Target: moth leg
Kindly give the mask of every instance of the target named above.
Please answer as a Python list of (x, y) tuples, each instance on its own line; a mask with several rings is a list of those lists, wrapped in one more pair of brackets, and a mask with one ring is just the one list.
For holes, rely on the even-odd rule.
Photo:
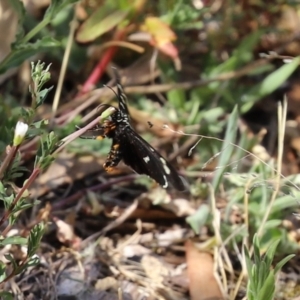
[(101, 135), (97, 135), (99, 136), (80, 136), (80, 139), (89, 139), (98, 140), (102, 140), (107, 136)]
[(120, 144), (116, 141), (113, 140), (113, 142), (112, 146), (105, 163), (104, 162), (103, 167), (107, 173), (109, 173), (113, 171), (114, 167), (118, 165), (118, 164), (122, 158), (122, 154), (120, 150)]

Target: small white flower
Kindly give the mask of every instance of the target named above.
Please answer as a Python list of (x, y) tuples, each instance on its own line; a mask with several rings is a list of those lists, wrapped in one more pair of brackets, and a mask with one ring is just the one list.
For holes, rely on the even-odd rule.
[(16, 127), (15, 126), (15, 131), (13, 143), (14, 146), (19, 146), (22, 142), (27, 132), (28, 128), (28, 124), (24, 123), (20, 121), (18, 121)]

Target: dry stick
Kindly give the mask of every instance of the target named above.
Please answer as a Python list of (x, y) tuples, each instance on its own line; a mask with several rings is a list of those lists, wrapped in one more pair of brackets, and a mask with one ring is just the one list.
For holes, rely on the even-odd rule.
[(138, 205), (138, 201), (136, 199), (130, 206), (126, 208), (120, 216), (111, 223), (110, 223), (105, 227), (101, 230), (89, 236), (89, 237), (82, 241), (81, 246), (81, 248), (83, 248), (87, 246), (87, 244), (103, 235), (107, 232), (111, 230), (125, 222), (126, 218), (127, 220), (136, 209)]
[[(221, 258), (221, 252), (223, 252), (225, 258), (227, 258), (227, 255), (226, 250), (221, 247), (218, 250), (218, 246), (223, 244), (223, 243), (220, 231), (220, 213), (218, 209), (217, 211), (216, 205), (216, 201), (214, 193), (213, 188), (210, 184), (209, 187), (211, 198), (211, 207), (213, 218), (213, 222), (212, 222), (216, 239), (217, 241), (216, 245), (214, 248), (214, 259), (215, 263), (214, 265), (215, 269), (214, 272), (214, 276), (219, 286), (221, 292), (224, 298), (227, 293), (227, 279), (224, 264)], [(222, 276), (222, 280), (218, 275), (217, 277), (217, 269), (219, 269)], [(224, 251), (219, 251), (222, 250)]]
[[(60, 123), (62, 122), (67, 123), (71, 122), (74, 118), (76, 116), (85, 109), (87, 108), (99, 99), (100, 95), (96, 95), (89, 97), (85, 102), (82, 98), (82, 95), (74, 99), (74, 101), (79, 98), (81, 103), (77, 103), (79, 104), (67, 114), (65, 114), (58, 119), (57, 122)], [(112, 41), (104, 44), (101, 48), (107, 48), (113, 46), (125, 47), (140, 53), (144, 52), (144, 48), (140, 47), (131, 43), (119, 41)], [(102, 93), (107, 93), (107, 100), (109, 100), (114, 97), (112, 96), (106, 87), (102, 88), (101, 87)], [(110, 86), (114, 83), (115, 79), (111, 79), (107, 85)], [(105, 103), (107, 102), (102, 102)]]
[[(262, 236), (264, 227), (270, 214), (272, 208), (279, 191), (280, 187), (280, 184), (282, 169), (283, 150), (285, 131), (286, 122), (287, 110), (287, 100), (285, 95), (283, 103), (283, 107), (280, 101), (278, 104), (278, 152), (277, 167), (275, 181), (275, 188), (272, 194), (271, 200), (267, 208), (267, 210), (262, 221), (257, 233), (259, 237)], [(253, 250), (253, 246), (251, 249), (251, 254)]]
[(52, 119), (54, 118), (57, 111), (58, 106), (60, 98), (62, 88), (64, 81), (65, 76), (67, 67), (74, 38), (74, 35), (76, 30), (78, 26), (78, 22), (76, 20), (76, 16), (74, 12), (73, 13), (73, 18), (70, 24), (70, 30), (66, 47), (63, 58), (61, 70), (59, 76), (57, 87), (54, 98), (52, 108)]
[[(300, 192), (300, 188), (292, 181), (290, 180), (280, 172), (276, 168), (271, 166), (261, 158), (255, 155), (251, 152), (238, 145), (234, 143), (231, 142), (227, 144), (230, 145), (231, 145), (243, 151), (249, 155), (254, 157), (261, 163), (272, 170), (273, 172), (278, 174), (280, 177), (280, 178), (284, 179), (293, 186), (296, 190)], [(224, 142), (224, 140), (220, 138), (208, 136), (197, 134), (184, 133), (183, 131), (177, 131), (172, 129), (167, 126), (163, 128), (166, 129), (167, 129), (172, 132), (183, 136), (192, 136), (203, 137), (204, 139), (215, 140), (219, 141)], [(218, 153), (217, 153), (218, 155), (220, 154)], [(281, 172), (281, 167), (280, 170)]]
[(9, 150), (6, 157), (5, 158), (0, 166), (0, 181), (4, 176), (6, 171), (12, 163), (17, 153), (20, 146), (12, 146)]
[[(244, 203), (244, 208), (245, 222), (246, 230), (249, 234), (249, 192), (247, 192), (252, 183), (253, 180), (256, 180), (251, 178), (251, 179), (248, 180), (245, 186)], [(240, 260), (242, 267), (242, 271), (241, 271), (236, 284), (233, 294), (233, 299), (235, 299), (237, 295), (244, 278), (245, 277), (247, 276), (247, 271), (245, 262), (245, 258), (241, 259), (243, 260)], [(249, 241), (248, 234), (247, 236), (243, 238), (243, 245), (247, 245), (246, 246), (248, 249)]]
[[(149, 94), (161, 92), (166, 92), (173, 89), (182, 89), (187, 90), (192, 88), (206, 85), (212, 82), (219, 81), (224, 81), (229, 80), (234, 78), (238, 78), (248, 74), (258, 68), (265, 65), (270, 62), (271, 58), (267, 59), (260, 59), (253, 63), (247, 65), (239, 70), (235, 71), (227, 72), (210, 79), (202, 79), (193, 81), (177, 83), (146, 86), (135, 86), (125, 87), (125, 93), (128, 94), (136, 93), (143, 94)], [(90, 93), (93, 95), (98, 93), (97, 89)]]
[[(224, 81), (232, 79), (241, 77), (248, 74), (257, 68), (265, 65), (272, 60), (272, 56), (268, 58), (260, 59), (253, 63), (247, 65), (239, 70), (225, 73), (210, 79), (202, 79), (194, 81), (171, 84), (167, 84), (146, 86), (135, 86), (125, 87), (124, 90), (126, 94), (133, 94), (137, 93), (144, 94), (159, 93), (166, 92), (172, 89), (177, 88), (186, 90), (195, 87), (203, 86), (208, 84), (212, 82), (220, 81)], [(57, 112), (62, 113), (66, 109), (73, 109), (75, 106), (80, 111), (86, 107), (87, 105), (91, 105), (95, 102), (101, 97), (108, 95), (108, 91), (106, 92), (103, 88), (99, 88), (92, 91), (86, 94), (77, 97), (71, 101), (59, 108)], [(67, 117), (63, 116), (59, 118), (58, 123), (67, 119), (69, 120), (73, 117)], [(79, 109), (79, 106), (84, 103), (83, 107)], [(69, 114), (73, 116), (75, 114), (71, 113)]]
[(115, 46), (126, 48), (134, 51), (140, 53), (140, 54), (145, 52), (145, 51), (144, 47), (139, 46), (133, 43), (124, 41), (117, 40), (113, 40), (105, 43), (101, 46), (98, 48), (97, 46), (97, 49), (98, 51), (103, 50), (110, 47)]
[[(251, 179), (248, 180), (245, 186), (244, 199), (244, 207), (245, 223), (247, 232), (249, 233), (249, 194), (248, 190), (251, 185), (253, 180), (256, 180), (251, 178)], [(249, 237), (247, 236), (243, 238), (243, 245), (245, 245), (248, 249), (249, 241)]]
[[(227, 267), (229, 268), (228, 272), (231, 274), (234, 274), (234, 271), (229, 257), (226, 252), (226, 246), (234, 237), (242, 232), (245, 228), (244, 224), (240, 227), (238, 227), (234, 229), (231, 233), (223, 242), (219, 250), (218, 257), (220, 252), (221, 254), (222, 252), (226, 253), (226, 256), (224, 256), (225, 261), (226, 259)], [(229, 298), (232, 299), (236, 299), (236, 296), (239, 290), (239, 286), (238, 283), (235, 287), (235, 288), (231, 294), (233, 295)], [(238, 255), (240, 262), (243, 263), (242, 258)]]
[[(171, 161), (172, 161), (177, 158), (180, 154), (186, 152), (188, 149), (193, 150), (192, 148), (197, 146), (197, 144), (202, 140), (202, 136), (199, 140), (199, 137), (195, 137), (191, 136), (193, 137), (189, 137), (178, 149), (168, 156), (168, 160)], [(191, 146), (192, 145), (194, 146)]]
[[(272, 198), (265, 214), (262, 222), (259, 228), (258, 233), (259, 237), (261, 235), (265, 224), (268, 218), (274, 202), (279, 191), (280, 184), (282, 163), (283, 151), (283, 144), (285, 129), (286, 120), (287, 102), (285, 97), (284, 101), (283, 110), (282, 109), (281, 103), (279, 103), (278, 110), (278, 165), (276, 173), (276, 181), (275, 190), (273, 191)], [(247, 188), (245, 188), (245, 192), (244, 203), (246, 219), (245, 220), (247, 231), (249, 231), (248, 206), (249, 198), (249, 193), (247, 193)], [(242, 265), (242, 271), (238, 279), (237, 286), (241, 284), (243, 278), (247, 273), (245, 265), (245, 259)], [(243, 244), (248, 247), (249, 242), (247, 236), (243, 240)], [(251, 254), (253, 251), (253, 245), (250, 250)], [(251, 181), (249, 181), (246, 187), (250, 185)], [(235, 289), (235, 296), (237, 293), (237, 287)]]
[[(100, 94), (99, 92), (99, 95), (95, 95), (88, 98), (84, 101), (78, 102), (76, 98), (70, 102), (66, 103), (69, 104), (76, 103), (75, 107), (70, 108), (70, 112), (64, 114), (57, 118), (56, 119), (56, 123), (61, 124), (61, 123), (65, 124), (70, 122), (84, 110), (99, 100)], [(106, 101), (102, 101), (102, 105), (110, 101), (109, 100), (113, 98), (113, 96), (109, 90), (109, 92), (104, 88), (102, 88), (102, 93), (104, 98), (105, 97)], [(84, 122), (91, 119), (92, 117), (96, 115), (97, 109), (97, 108), (90, 113), (90, 114), (83, 117), (82, 122)], [(67, 105), (63, 107), (65, 107), (67, 110), (68, 106), (69, 105)], [(58, 109), (58, 112), (60, 112), (60, 109)]]
[[(173, 88), (189, 89), (195, 87), (203, 86), (216, 81), (224, 81), (232, 79), (241, 77), (248, 74), (257, 68), (265, 65), (273, 59), (279, 56), (270, 55), (266, 57), (261, 59), (247, 65), (239, 70), (225, 73), (210, 79), (191, 81), (193, 82), (187, 82), (172, 84), (157, 85), (145, 86), (133, 86), (124, 88), (126, 94), (132, 94), (137, 93), (146, 94), (153, 93), (166, 92)], [(92, 104), (97, 101), (98, 97), (103, 96), (103, 89), (101, 88), (92, 91), (83, 95), (77, 97), (57, 110), (62, 113), (66, 109), (71, 109), (78, 106), (81, 103), (88, 101)]]
[[(242, 284), (244, 276), (244, 272), (242, 267), (242, 272), (241, 272), (235, 285), (235, 287), (232, 293), (231, 294), (231, 298), (229, 298), (233, 300), (237, 299), (238, 292), (240, 291), (240, 287)], [(243, 268), (244, 262), (243, 264), (244, 258), (243, 260), (243, 255), (239, 250), (238, 246), (234, 240), (233, 246), (234, 244), (234, 249), (235, 249), (240, 262), (241, 262)]]
[(109, 180), (104, 183), (97, 184), (92, 187), (81, 189), (74, 194), (65, 198), (63, 198), (60, 202), (52, 204), (52, 211), (53, 211), (57, 209), (61, 209), (70, 204), (70, 203), (77, 202), (78, 199), (83, 196), (90, 191), (93, 192), (100, 191), (116, 184), (123, 183), (128, 181), (132, 181), (137, 178), (137, 174), (133, 172), (133, 174), (126, 175), (124, 176)]
[(58, 147), (52, 154), (55, 154), (59, 152), (68, 144), (83, 134), (88, 130), (96, 126), (115, 111), (115, 107), (111, 107), (106, 110), (99, 116), (92, 121), (84, 127), (80, 129), (61, 140), (61, 144)]

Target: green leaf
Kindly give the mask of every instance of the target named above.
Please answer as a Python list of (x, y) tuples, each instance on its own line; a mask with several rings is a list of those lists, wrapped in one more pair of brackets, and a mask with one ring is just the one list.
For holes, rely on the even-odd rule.
[(274, 274), (276, 274), (289, 260), (295, 256), (296, 255), (292, 254), (284, 258), (278, 263), (277, 264), (274, 269)]
[(267, 268), (270, 268), (277, 248), (280, 241), (278, 238), (277, 240), (273, 241), (268, 248), (264, 256), (264, 261), (266, 262)]
[(300, 57), (296, 57), (291, 63), (285, 64), (281, 67), (266, 77), (262, 82), (255, 86), (243, 97), (243, 102), (246, 103), (242, 105), (241, 110), (242, 113), (246, 113), (253, 105), (253, 104), (259, 100), (263, 97), (268, 95), (273, 92), (285, 82), (296, 69), (299, 65), (300, 61)]
[(44, 50), (48, 50), (48, 49), (61, 46), (60, 42), (50, 37), (43, 37), (43, 38), (39, 40), (34, 43), (28, 43), (20, 45), (16, 45), (16, 47), (12, 49), (12, 51), (6, 59), (0, 63), (0, 74), (11, 68), (19, 66), (20, 64), (32, 56)]
[(257, 234), (255, 234), (253, 239), (254, 259), (254, 264), (259, 265), (260, 261), (260, 245), (259, 240)]
[(196, 213), (186, 218), (186, 222), (190, 225), (196, 234), (199, 234), (202, 227), (205, 225), (210, 214), (210, 211), (209, 206), (204, 204), (200, 206)]
[(18, 17), (18, 32), (15, 38), (16, 42), (20, 40), (24, 35), (24, 33), (23, 24), (26, 12), (23, 1), (18, 0), (10, 0), (10, 4), (14, 11), (17, 13)]
[(26, 264), (26, 269), (29, 267), (33, 267), (38, 265), (40, 262), (40, 260), (38, 256), (36, 255), (32, 257), (31, 257), (27, 263)]
[(222, 179), (223, 175), (225, 171), (225, 167), (222, 167), (228, 165), (229, 162), (231, 158), (234, 148), (232, 144), (236, 141), (237, 129), (237, 124), (239, 113), (238, 115), (238, 110), (237, 106), (235, 106), (229, 118), (226, 130), (226, 132), (223, 145), (222, 146), (221, 154), (219, 159), (218, 166), (221, 166), (215, 173), (215, 175), (213, 179), (212, 185), (215, 191), (217, 191), (219, 185)]
[(14, 270), (17, 270), (18, 266), (13, 256), (11, 256), (13, 255), (9, 253), (5, 253), (4, 256), (13, 266)]
[(0, 296), (2, 300), (13, 300), (14, 298), (13, 294), (9, 293), (11, 292), (4, 291), (0, 291)]
[(6, 277), (6, 264), (4, 262), (0, 261), (0, 283), (4, 281)]
[(271, 219), (273, 220), (268, 220), (265, 225), (264, 227), (264, 231), (275, 228), (280, 228), (281, 223), (282, 225), (282, 220), (280, 219)]
[(235, 70), (241, 66), (247, 63), (253, 59), (253, 48), (257, 45), (259, 40), (263, 33), (263, 31), (262, 30), (258, 30), (251, 33), (244, 38), (239, 44), (237, 49), (233, 51), (233, 53), (231, 57), (221, 64), (214, 68), (210, 74), (210, 76), (216, 76), (221, 73)]
[(117, 10), (112, 12), (107, 15), (107, 10), (103, 9), (103, 6), (99, 6), (99, 8), (82, 24), (77, 33), (76, 37), (77, 41), (83, 43), (92, 41), (99, 37), (110, 30), (124, 20), (128, 14), (130, 10)]
[[(277, 199), (276, 200), (272, 207), (271, 212), (271, 214), (273, 214), (277, 212), (281, 212), (288, 208), (296, 207), (300, 206), (299, 205), (297, 201), (296, 198), (290, 195), (285, 195), (287, 196), (283, 196)], [(299, 196), (298, 194), (297, 197)]]
[(273, 298), (275, 291), (275, 279), (273, 271), (269, 271), (267, 278), (264, 280), (263, 284), (260, 288), (257, 295), (257, 300), (273, 300)]
[(9, 237), (2, 239), (0, 239), (0, 244), (1, 246), (10, 245), (14, 245), (12, 244), (19, 245), (26, 245), (27, 243), (27, 238), (25, 238), (18, 236), (11, 236), (13, 237)]
[(24, 6), (23, 2), (19, 0), (10, 0), (10, 4), (13, 9), (17, 12), (19, 18), (23, 18), (26, 12)]
[(253, 264), (251, 260), (250, 254), (246, 246), (244, 244), (244, 251), (246, 263), (247, 271), (248, 271), (248, 275), (250, 276)]
[(52, 0), (51, 3), (51, 4), (46, 11), (45, 16), (44, 14), (44, 19), (50, 20), (54, 18), (60, 11), (70, 4), (72, 4), (78, 2), (78, 0)]
[(28, 246), (27, 255), (30, 257), (34, 255), (37, 250), (39, 246), (44, 233), (45, 227), (43, 223), (38, 223), (30, 232), (30, 234), (28, 240)]
[[(169, 101), (169, 103), (171, 103), (174, 108), (179, 109), (185, 106), (184, 105), (186, 102), (187, 104), (186, 95), (184, 91), (185, 90), (179, 89), (173, 89), (167, 92), (167, 97)], [(199, 102), (198, 103), (199, 105)], [(199, 110), (198, 111), (199, 113)]]

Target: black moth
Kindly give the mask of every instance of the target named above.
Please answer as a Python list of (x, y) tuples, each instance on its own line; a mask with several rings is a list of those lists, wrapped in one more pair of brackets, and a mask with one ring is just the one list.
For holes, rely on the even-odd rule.
[[(146, 174), (160, 184), (164, 188), (171, 186), (181, 191), (186, 189), (182, 180), (178, 175), (176, 171), (154, 148), (139, 135), (135, 132), (130, 123), (130, 118), (128, 109), (126, 96), (123, 91), (118, 74), (116, 74), (117, 86), (117, 96), (119, 104), (119, 109), (115, 108), (115, 111), (102, 123), (96, 128), (101, 131), (101, 135), (97, 136), (96, 139), (102, 139), (106, 137), (112, 139), (112, 145), (106, 161), (103, 166), (106, 171), (109, 172), (123, 159), (124, 163), (132, 168), (136, 172), (139, 174)], [(110, 107), (112, 106), (102, 105), (105, 106)]]

